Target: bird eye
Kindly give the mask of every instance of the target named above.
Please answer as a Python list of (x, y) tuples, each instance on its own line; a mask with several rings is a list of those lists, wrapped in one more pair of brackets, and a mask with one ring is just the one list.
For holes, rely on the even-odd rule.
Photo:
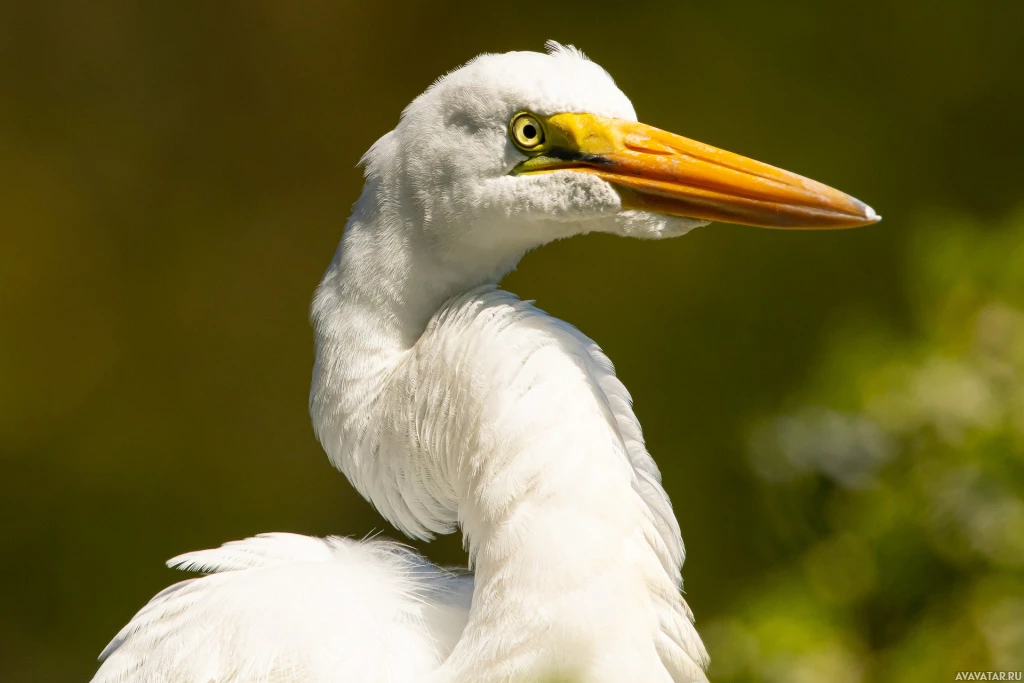
[(510, 135), (514, 143), (523, 151), (533, 151), (543, 144), (545, 139), (543, 127), (538, 119), (530, 113), (522, 112), (513, 117), (510, 123)]

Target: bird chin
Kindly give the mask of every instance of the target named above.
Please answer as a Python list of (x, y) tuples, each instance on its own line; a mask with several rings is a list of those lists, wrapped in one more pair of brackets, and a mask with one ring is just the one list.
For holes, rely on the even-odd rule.
[(611, 219), (613, 223), (608, 231), (622, 236), (643, 239), (666, 239), (681, 236), (696, 228), (709, 224), (712, 221), (692, 218), (672, 216), (639, 210), (624, 210), (617, 213)]

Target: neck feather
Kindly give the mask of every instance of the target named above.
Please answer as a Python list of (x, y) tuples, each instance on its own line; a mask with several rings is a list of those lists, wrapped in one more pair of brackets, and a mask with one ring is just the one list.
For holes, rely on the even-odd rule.
[(410, 396), (401, 392), (413, 389), (408, 374), (400, 371), (416, 353), (428, 324), (447, 299), (482, 284), (496, 282), (516, 261), (510, 260), (507, 268), (483, 267), (472, 262), (451, 264), (442, 257), (443, 250), (417, 227), (406, 224), (412, 212), (390, 201), (378, 190), (379, 181), (371, 177), (346, 227), (344, 236), (314, 298), (311, 315), (315, 326), (316, 354), (310, 397), (310, 410), (315, 430), (333, 464), (397, 527), (415, 538), (430, 538), (433, 533), (448, 533), (454, 529), (456, 506), (450, 495), (437, 494), (438, 481), (430, 481), (430, 491), (401, 488), (428, 478), (422, 458), (409, 452), (413, 435), (396, 433), (389, 419), (401, 420), (400, 410), (411, 407)]
[(477, 575), (469, 626), (442, 672), (453, 680), (578, 673), (585, 680), (629, 680), (644, 672), (646, 680), (703, 680), (704, 651), (679, 592), (683, 544), (655, 464), (646, 451), (627, 393), (598, 347), (578, 331), (493, 286), (500, 273), (456, 271), (425, 256), (430, 250), (388, 229), (388, 216), (358, 208), (313, 303), (318, 345), (310, 407), (318, 434), (334, 464), (400, 529), (418, 538), (462, 526)]

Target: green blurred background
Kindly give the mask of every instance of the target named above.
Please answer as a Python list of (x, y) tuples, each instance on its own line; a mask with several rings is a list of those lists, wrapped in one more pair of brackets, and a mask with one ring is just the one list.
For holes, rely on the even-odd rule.
[[(528, 256), (504, 286), (573, 323), (604, 346), (630, 390), (681, 523), (689, 555), (684, 571), (688, 597), (713, 656), (716, 681), (952, 681), (958, 669), (1024, 669), (1024, 212), (1024, 5), (1018, 1), (669, 3), (285, 2), (70, 2), (6, 3), (0, 10), (0, 446), (2, 541), (0, 549), (0, 681), (86, 681), (104, 644), (151, 595), (180, 576), (161, 564), (175, 554), (266, 531), (357, 535), (391, 528), (331, 469), (312, 434), (305, 406), (313, 352), (307, 305), (362, 185), (355, 163), (372, 142), (394, 125), (403, 106), (439, 76), (480, 52), (541, 48), (548, 37), (577, 45), (612, 73), (646, 122), (814, 177), (871, 203), (886, 219), (873, 228), (833, 233), (783, 233), (716, 224), (673, 242), (650, 243), (595, 236), (554, 244)], [(464, 563), (458, 538), (419, 545), (438, 563)]]

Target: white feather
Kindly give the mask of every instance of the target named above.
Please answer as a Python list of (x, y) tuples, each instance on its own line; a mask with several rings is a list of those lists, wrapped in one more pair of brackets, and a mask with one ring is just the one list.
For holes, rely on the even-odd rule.
[(392, 544), (273, 535), (177, 558), (182, 567), (216, 572), (171, 588), (153, 599), (113, 642), (96, 681), (111, 681), (517, 681), (559, 676), (589, 681), (703, 681), (707, 657), (680, 592), (683, 543), (658, 470), (646, 448), (627, 393), (603, 352), (579, 331), (494, 286), (527, 250), (553, 240), (593, 231), (652, 238), (681, 235), (701, 222), (623, 209), (619, 195), (596, 175), (563, 171), (526, 176), (508, 174), (525, 157), (507, 140), (506, 123), (515, 112), (585, 112), (636, 120), (632, 106), (605, 71), (574, 49), (552, 44), (548, 53), (484, 55), (439, 80), (405, 110), (398, 125), (365, 154), (366, 185), (313, 303), (317, 350), (309, 405), (315, 429), (331, 460), (398, 529), (420, 539), (462, 528), (476, 575), (470, 604), (470, 586)]
[(279, 532), (227, 544), (221, 548), (185, 554), (171, 560), (169, 565), (210, 574), (175, 584), (152, 599), (107, 646), (95, 682), (145, 681), (151, 683), (219, 682), (420, 681), (446, 659), (465, 626), (473, 580), (438, 569), (401, 545), (381, 540), (360, 542), (342, 538), (319, 539)]

